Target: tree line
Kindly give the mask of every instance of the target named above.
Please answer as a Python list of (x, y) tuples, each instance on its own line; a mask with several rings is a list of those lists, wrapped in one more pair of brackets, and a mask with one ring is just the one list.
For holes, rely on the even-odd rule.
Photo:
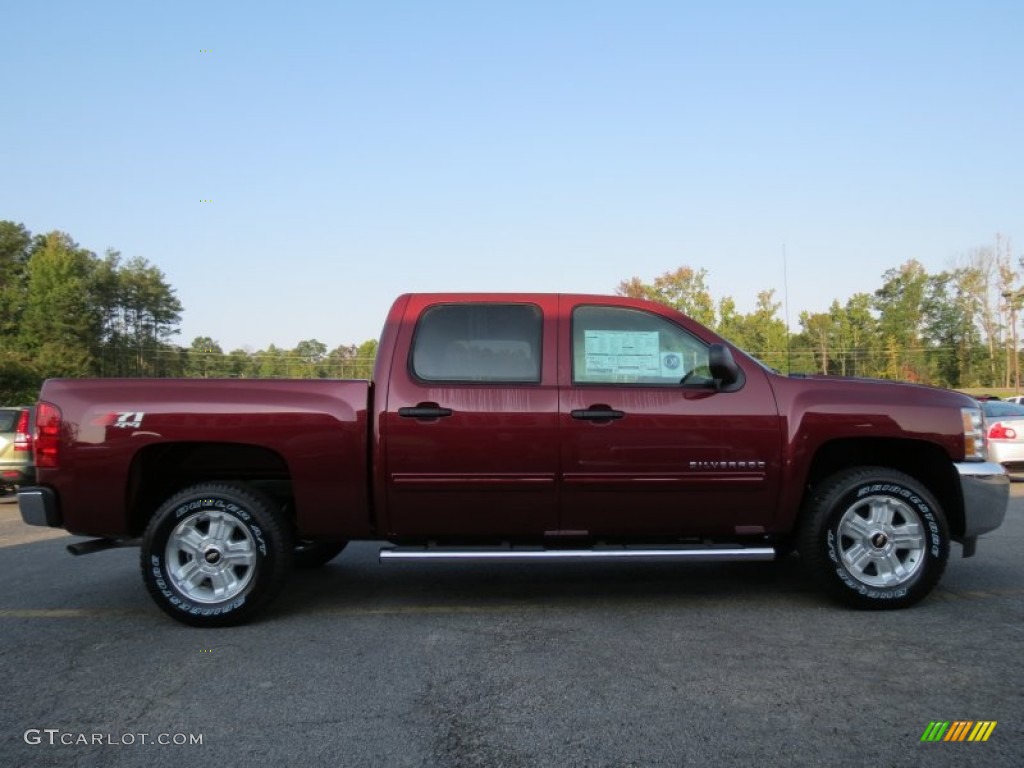
[(0, 220), (0, 405), (33, 402), (45, 377), (235, 377), (364, 378), (370, 376), (377, 343), (374, 339), (359, 345), (343, 345), (331, 350), (315, 339), (300, 342), (294, 350), (271, 346), (256, 352), (241, 349), (225, 352), (213, 338), (198, 337), (187, 347), (172, 342), (179, 333), (183, 307), (162, 271), (142, 257), (125, 258), (110, 248), (102, 257), (80, 246), (63, 231), (34, 236), (23, 224)]
[(787, 373), (794, 372), (885, 378), (953, 388), (1019, 387), (1020, 369), (1016, 320), (1024, 297), (1020, 279), (1024, 260), (1013, 261), (1009, 240), (997, 235), (994, 246), (976, 248), (947, 270), (931, 275), (914, 259), (883, 273), (881, 286), (873, 293), (856, 293), (843, 303), (835, 298), (826, 312), (799, 312), (797, 329), (790, 329), (779, 313), (782, 306), (773, 289), (759, 292), (753, 313), (740, 314), (731, 296), (714, 300), (707, 287), (708, 270), (681, 266), (646, 283), (636, 276), (619, 284), (618, 294), (653, 299), (688, 314), (771, 367)]
[[(1020, 277), (1024, 264), (1013, 259), (1009, 241), (997, 235), (994, 245), (976, 248), (947, 270), (931, 275), (914, 259), (884, 273), (880, 289), (833, 301), (827, 312), (799, 312), (797, 329), (780, 316), (782, 305), (773, 289), (759, 291), (753, 312), (740, 313), (732, 296), (715, 299), (707, 288), (708, 270), (684, 265), (646, 282), (635, 276), (619, 283), (618, 294), (655, 300), (684, 312), (779, 371), (877, 377), (951, 387), (1019, 387), (1020, 366), (1016, 325), (1024, 293)], [(202, 335), (186, 346), (175, 343), (184, 309), (162, 271), (142, 257), (125, 258), (112, 248), (101, 257), (79, 245), (62, 231), (33, 236), (22, 224), (0, 220), (0, 404), (33, 402), (44, 378), (78, 376), (361, 378), (370, 377), (378, 341), (329, 348), (315, 338), (302, 341), (293, 349), (224, 350), (215, 339)]]

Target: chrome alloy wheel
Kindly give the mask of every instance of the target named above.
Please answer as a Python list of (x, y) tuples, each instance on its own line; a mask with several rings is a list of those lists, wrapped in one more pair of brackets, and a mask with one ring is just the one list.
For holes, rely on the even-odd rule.
[(843, 515), (838, 524), (839, 548), (842, 562), (848, 572), (861, 583), (873, 587), (892, 587), (904, 584), (912, 579), (925, 561), (926, 537), (923, 523), (917, 512), (909, 505), (891, 496), (869, 496), (858, 500)]
[(187, 517), (175, 527), (168, 539), (165, 554), (170, 579), (176, 590), (197, 603), (219, 603), (231, 599), (243, 591), (255, 575), (256, 545), (251, 533), (236, 518), (218, 511), (201, 511)]

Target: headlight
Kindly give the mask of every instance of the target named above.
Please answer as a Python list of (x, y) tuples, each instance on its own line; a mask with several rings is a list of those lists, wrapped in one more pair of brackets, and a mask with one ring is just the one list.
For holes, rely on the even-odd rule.
[(976, 408), (961, 408), (964, 433), (964, 461), (985, 461), (985, 444), (981, 408)]

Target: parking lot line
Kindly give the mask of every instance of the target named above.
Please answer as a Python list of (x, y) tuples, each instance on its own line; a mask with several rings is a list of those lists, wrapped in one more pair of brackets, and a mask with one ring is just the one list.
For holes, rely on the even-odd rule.
[[(304, 611), (308, 615), (320, 615), (358, 617), (435, 615), (468, 615), (524, 613), (546, 609), (547, 605), (528, 603), (497, 605), (440, 605), (434, 604), (370, 607), (335, 607), (325, 606)], [(0, 608), (0, 619), (82, 619), (145, 615), (152, 612), (144, 610), (98, 608)], [(984, 590), (967, 590), (953, 591), (939, 588), (930, 599), (942, 601), (980, 601), (1024, 597), (1024, 588), (1000, 588)], [(669, 602), (631, 604), (631, 609), (670, 608)]]

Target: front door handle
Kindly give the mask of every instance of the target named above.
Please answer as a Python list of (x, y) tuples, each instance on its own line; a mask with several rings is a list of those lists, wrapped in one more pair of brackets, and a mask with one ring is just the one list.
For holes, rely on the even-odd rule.
[(450, 409), (441, 407), (436, 403), (428, 402), (424, 402), (412, 407), (402, 407), (397, 410), (400, 417), (420, 419), (434, 419), (452, 416), (454, 412)]
[(625, 412), (613, 409), (606, 405), (593, 405), (586, 409), (580, 409), (572, 410), (570, 414), (572, 418), (580, 420), (593, 421), (609, 421), (624, 418)]

